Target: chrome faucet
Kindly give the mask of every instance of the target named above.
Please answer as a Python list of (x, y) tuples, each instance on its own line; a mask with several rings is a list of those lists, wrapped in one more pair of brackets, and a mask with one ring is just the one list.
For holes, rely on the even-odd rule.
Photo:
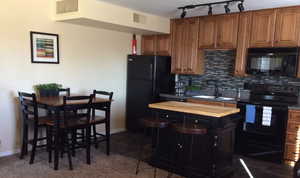
[(214, 85), (214, 95), (216, 98), (220, 96), (219, 90), (217, 82), (219, 81), (216, 80), (207, 80), (206, 83), (210, 85)]

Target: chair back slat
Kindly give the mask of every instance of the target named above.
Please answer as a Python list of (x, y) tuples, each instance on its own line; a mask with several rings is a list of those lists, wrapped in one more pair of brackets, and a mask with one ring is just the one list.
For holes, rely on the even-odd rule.
[(93, 93), (95, 96), (100, 95), (102, 95), (102, 97), (105, 96), (103, 97), (108, 97), (109, 100), (112, 101), (113, 93), (113, 92), (100, 91), (94, 90)]
[(100, 95), (100, 97), (107, 97), (109, 99), (109, 103), (108, 103), (104, 106), (99, 106), (97, 105), (93, 106), (92, 113), (92, 118), (95, 118), (96, 112), (96, 110), (105, 111), (106, 111), (110, 110), (111, 106), (112, 99), (113, 95), (113, 92), (99, 91), (95, 90), (94, 89), (93, 94), (95, 97)]
[(81, 121), (82, 125), (88, 125), (90, 124), (91, 106), (92, 108), (93, 95), (89, 95), (91, 96), (64, 96), (63, 99), (64, 120), (64, 122), (65, 128), (72, 127), (72, 122), (74, 122), (74, 119), (79, 120)]
[(19, 100), (20, 102), (23, 115), (23, 119), (34, 118), (35, 121), (38, 122), (38, 109), (37, 105), (36, 96), (34, 93), (31, 94), (23, 92), (19, 92)]
[(59, 94), (64, 93), (65, 95), (66, 96), (70, 96), (70, 88), (60, 88), (59, 90)]

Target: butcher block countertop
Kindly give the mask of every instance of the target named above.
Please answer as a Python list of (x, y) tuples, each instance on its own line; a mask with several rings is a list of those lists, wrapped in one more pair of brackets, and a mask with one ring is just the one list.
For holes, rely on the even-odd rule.
[(223, 117), (233, 114), (239, 113), (241, 109), (229, 107), (214, 106), (202, 104), (198, 104), (186, 102), (168, 101), (164, 102), (149, 104), (149, 108), (166, 110), (171, 111), (186, 113), (191, 114), (220, 118)]

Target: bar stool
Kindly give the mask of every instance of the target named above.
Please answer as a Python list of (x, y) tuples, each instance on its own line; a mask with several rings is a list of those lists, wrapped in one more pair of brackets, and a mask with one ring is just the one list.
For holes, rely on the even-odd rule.
[[(174, 151), (175, 153), (175, 158), (174, 162), (182, 164), (183, 165), (174, 165), (175, 169), (183, 169), (188, 178), (193, 176), (190, 170), (192, 166), (193, 152), (194, 140), (196, 136), (205, 135), (207, 134), (207, 129), (205, 126), (198, 123), (197, 122), (193, 123), (189, 123), (183, 122), (185, 123), (175, 123), (170, 125), (172, 129), (177, 135), (178, 136), (176, 140), (176, 147)], [(180, 139), (184, 136), (189, 136), (191, 140), (190, 141), (189, 143), (185, 142)], [(184, 157), (183, 163), (179, 161), (181, 160), (178, 160), (178, 157)], [(172, 177), (172, 173), (169, 173), (168, 177)], [(189, 152), (189, 156), (184, 153)], [(189, 147), (189, 151), (185, 150), (188, 149)], [(178, 166), (178, 168), (175, 167)]]
[[(142, 118), (140, 121), (141, 124), (144, 128), (144, 133), (146, 136), (146, 132), (150, 127), (152, 136), (155, 134), (155, 139), (153, 143), (155, 145), (150, 145), (155, 147), (152, 147), (152, 151), (156, 157), (157, 153), (157, 149), (159, 145), (160, 130), (163, 129), (168, 128), (171, 122), (165, 119), (164, 119), (148, 117), (146, 118)], [(142, 161), (143, 157), (143, 153), (145, 150), (146, 144), (141, 143), (140, 148), (139, 159), (137, 163), (136, 170), (136, 175), (139, 173), (140, 163)], [(157, 171), (155, 166), (154, 171), (154, 178), (156, 178), (156, 175)]]

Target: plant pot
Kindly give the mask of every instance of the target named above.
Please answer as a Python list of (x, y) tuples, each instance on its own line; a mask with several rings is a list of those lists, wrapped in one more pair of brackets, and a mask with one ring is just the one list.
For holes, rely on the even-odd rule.
[(44, 89), (40, 89), (39, 92), (40, 96), (43, 97), (52, 97), (59, 96), (59, 90), (55, 89), (54, 90)]
[(59, 96), (59, 90), (55, 89), (53, 90), (48, 90), (49, 94), (49, 96), (54, 97)]
[(39, 91), (39, 95), (42, 97), (48, 97), (49, 95), (49, 94), (48, 90), (44, 89), (40, 89)]

